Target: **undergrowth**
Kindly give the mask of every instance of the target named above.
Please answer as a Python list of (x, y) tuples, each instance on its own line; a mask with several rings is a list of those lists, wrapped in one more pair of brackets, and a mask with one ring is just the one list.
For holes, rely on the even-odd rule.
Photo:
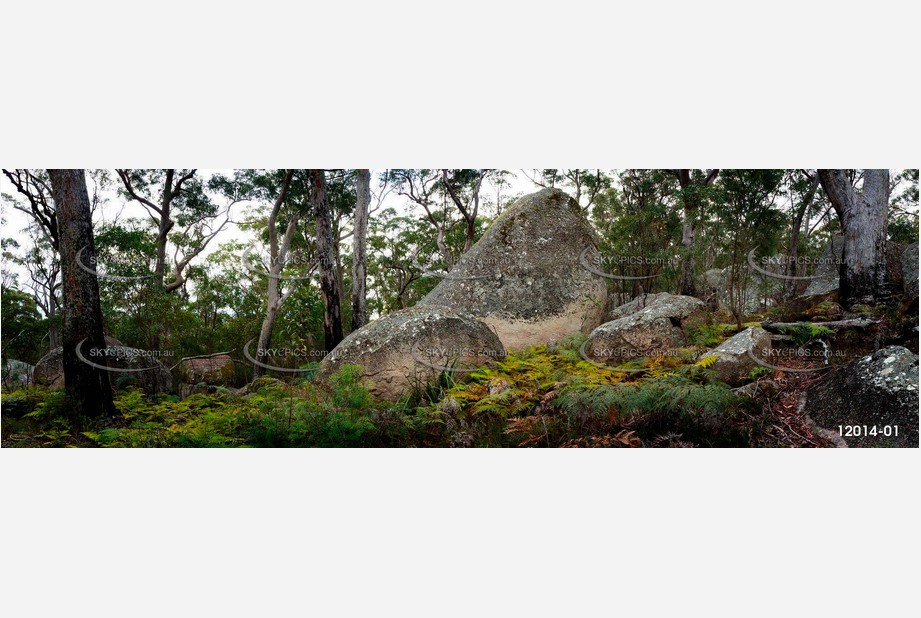
[[(587, 362), (578, 353), (584, 338), (576, 335), (552, 347), (540, 346), (505, 356), (501, 361), (465, 374), (446, 371), (435, 385), (416, 385), (400, 403), (377, 402), (362, 383), (360, 366), (346, 366), (324, 385), (306, 379), (291, 383), (268, 377), (260, 378), (241, 390), (218, 388), (213, 393), (193, 395), (181, 400), (174, 396), (148, 397), (136, 389), (118, 392), (115, 401), (118, 414), (112, 419), (68, 420), (64, 391), (30, 388), (3, 395), (3, 437), (5, 446), (194, 447), (557, 446), (746, 446), (751, 436), (749, 398), (740, 398), (715, 378), (706, 359), (695, 363), (696, 347), (690, 347), (684, 355), (633, 360), (628, 371)], [(729, 328), (719, 327), (700, 334), (697, 344), (728, 336)]]

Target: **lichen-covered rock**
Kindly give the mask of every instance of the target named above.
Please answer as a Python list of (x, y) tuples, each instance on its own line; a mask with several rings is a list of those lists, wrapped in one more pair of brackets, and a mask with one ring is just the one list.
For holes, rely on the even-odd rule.
[(587, 357), (596, 362), (616, 365), (637, 358), (674, 355), (677, 349), (687, 345), (685, 328), (692, 323), (701, 323), (709, 317), (704, 302), (694, 297), (661, 293), (638, 310), (603, 324), (592, 331), (583, 348)]
[(672, 297), (673, 295), (666, 293), (649, 293), (638, 296), (627, 302), (611, 308), (608, 313), (606, 321), (610, 321), (624, 317), (639, 311), (661, 299)]
[[(104, 359), (88, 358), (92, 362), (107, 365), (111, 386), (118, 387), (137, 386), (149, 394), (171, 392), (173, 388), (172, 374), (154, 355), (146, 351), (125, 346), (120, 341), (108, 336), (104, 336), (107, 345)], [(59, 346), (37, 362), (34, 372), (35, 383), (57, 388), (64, 387), (63, 348)]]
[(781, 389), (779, 384), (773, 380), (763, 380), (754, 382), (733, 389), (733, 393), (737, 395), (751, 398), (755, 398), (760, 393), (767, 395), (772, 395)]
[[(852, 447), (906, 447), (917, 448), (919, 444), (919, 393), (918, 356), (901, 346), (889, 346), (832, 371), (809, 386), (801, 396), (800, 411), (826, 436)], [(842, 435), (838, 427), (853, 428)]]
[(35, 367), (25, 362), (13, 359), (9, 359), (4, 362), (2, 369), (2, 382), (4, 386), (8, 386), (13, 388), (31, 383), (33, 374)]
[(234, 360), (228, 354), (219, 354), (205, 357), (183, 359), (177, 367), (181, 382), (189, 384), (226, 385), (232, 381), (235, 374)]
[(905, 249), (902, 258), (902, 280), (904, 292), (907, 300), (917, 298), (919, 293), (919, 274), (918, 267), (919, 263), (918, 242), (914, 242)]
[(448, 371), (458, 380), (475, 368), (487, 364), (492, 364), (505, 356), (505, 349), (496, 334), (483, 322), (469, 315), (442, 306), (418, 306), (396, 312), (368, 324), (345, 338), (320, 364), (319, 377), (324, 380), (347, 364), (362, 366), (362, 381), (376, 398), (394, 402), (414, 389), (423, 388), (437, 381), (443, 372)]
[(844, 246), (844, 236), (838, 235), (826, 244), (819, 262), (812, 273), (812, 277), (803, 295), (805, 297), (823, 296), (837, 291), (839, 287), (839, 275)]
[(714, 349), (702, 354), (700, 358), (716, 356), (717, 360), (712, 366), (720, 380), (735, 387), (747, 382), (751, 381), (750, 372), (759, 365), (754, 358), (770, 363), (771, 337), (769, 333), (760, 327), (755, 326), (746, 329), (723, 342)]
[(575, 332), (588, 333), (603, 321), (607, 292), (605, 278), (585, 267), (599, 262), (596, 237), (577, 203), (565, 193), (556, 189), (545, 189), (519, 199), (497, 218), (484, 235), (432, 291), (419, 304), (424, 305), (451, 307), (480, 319), (495, 331), (505, 348), (518, 349), (549, 342), (555, 342)]

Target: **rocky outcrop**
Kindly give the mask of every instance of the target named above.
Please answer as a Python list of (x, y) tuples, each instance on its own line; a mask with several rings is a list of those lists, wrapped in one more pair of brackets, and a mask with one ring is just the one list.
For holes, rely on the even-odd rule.
[(633, 314), (656, 302), (658, 300), (673, 297), (670, 293), (647, 293), (639, 296), (623, 304), (610, 308), (606, 321), (610, 321)]
[(226, 385), (232, 382), (235, 374), (234, 360), (226, 352), (214, 355), (183, 359), (176, 368), (181, 382), (189, 384)]
[(755, 367), (759, 366), (755, 358), (770, 363), (771, 337), (769, 333), (760, 327), (755, 326), (746, 329), (723, 342), (715, 348), (701, 355), (701, 359), (712, 356), (716, 356), (717, 360), (712, 366), (718, 377), (722, 381), (733, 386), (738, 386), (752, 380), (750, 374)]
[(694, 297), (661, 293), (650, 302), (647, 297), (642, 308), (603, 324), (591, 332), (583, 349), (589, 360), (616, 365), (637, 358), (671, 355), (675, 354), (677, 349), (688, 345), (685, 330), (688, 325), (706, 322), (708, 315), (704, 302)]
[(905, 297), (909, 300), (918, 298), (919, 280), (918, 264), (919, 266), (918, 242), (914, 242), (905, 249), (902, 258), (902, 280)]
[[(146, 351), (125, 346), (119, 341), (106, 335), (105, 339), (107, 346), (104, 359), (88, 358), (92, 362), (107, 365), (111, 386), (122, 388), (135, 385), (150, 394), (173, 391), (172, 374), (154, 355)], [(34, 372), (35, 383), (57, 388), (64, 387), (63, 356), (63, 347), (58, 347), (37, 362)]]
[(481, 320), (494, 330), (506, 349), (519, 349), (543, 343), (554, 342), (576, 332), (588, 333), (603, 321), (607, 292), (605, 277), (589, 268), (601, 262), (594, 233), (576, 202), (564, 192), (556, 189), (545, 189), (521, 198), (508, 208), (419, 305), (450, 307)]
[(477, 367), (501, 360), (506, 353), (502, 343), (493, 331), (483, 322), (470, 315), (447, 308), (429, 305), (418, 306), (396, 312), (374, 321), (346, 337), (320, 364), (319, 377), (325, 380), (345, 365), (360, 365), (363, 382), (376, 398), (395, 401), (415, 390), (434, 384), (446, 370), (458, 379)]
[(832, 371), (809, 386), (801, 396), (800, 410), (822, 435), (839, 444), (854, 447), (904, 447), (917, 448), (919, 444), (919, 431), (918, 356), (901, 346), (889, 346)]

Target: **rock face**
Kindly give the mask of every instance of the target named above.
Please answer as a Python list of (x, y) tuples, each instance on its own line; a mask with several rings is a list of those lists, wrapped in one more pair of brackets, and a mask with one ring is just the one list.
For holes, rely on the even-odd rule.
[(905, 296), (909, 300), (918, 297), (919, 281), (919, 276), (918, 267), (919, 263), (918, 242), (914, 242), (906, 248), (902, 257), (902, 276)]
[(601, 263), (595, 237), (577, 202), (558, 189), (546, 189), (520, 198), (506, 210), (435, 288), (421, 301), (421, 305), (451, 307), (480, 319), (494, 330), (505, 348), (516, 349), (558, 340), (575, 332), (588, 333), (603, 321), (607, 292), (605, 278), (583, 266)]
[(837, 235), (826, 246), (821, 257), (812, 274), (816, 278), (811, 279), (803, 295), (805, 297), (809, 297), (829, 294), (838, 290), (839, 286), (839, 280), (840, 262), (842, 258), (844, 245), (844, 236)]
[[(736, 275), (744, 285), (738, 284), (737, 298), (733, 299), (730, 294), (730, 288), (729, 283), (732, 269), (725, 269), (711, 269), (703, 273), (699, 278), (698, 286), (709, 307), (715, 309), (722, 308), (731, 310), (733, 302), (740, 306), (744, 314), (752, 314), (775, 304), (775, 295), (782, 289), (783, 279), (769, 277), (746, 269), (739, 271)], [(780, 270), (775, 267), (765, 267), (766, 270)]]
[(750, 327), (728, 339), (712, 350), (702, 354), (700, 358), (714, 356), (718, 359), (712, 367), (722, 381), (733, 386), (738, 386), (747, 382), (751, 381), (750, 374), (753, 369), (759, 365), (753, 360), (752, 356), (770, 363), (771, 338), (769, 333), (760, 327)]
[[(903, 447), (918, 448), (919, 440), (918, 357), (905, 348), (898, 346), (890, 346), (832, 371), (808, 387), (801, 397), (801, 411), (820, 428), (820, 432), (837, 442), (853, 447)], [(839, 426), (860, 428), (850, 431), (859, 435), (840, 435)]]
[[(173, 391), (173, 380), (170, 371), (154, 357), (146, 351), (128, 347), (112, 337), (106, 336), (105, 340), (107, 345), (105, 363), (110, 369), (110, 382), (114, 388), (135, 385), (150, 394)], [(56, 388), (64, 387), (63, 356), (63, 348), (57, 348), (38, 361), (34, 371), (34, 382)]]
[[(657, 295), (651, 302), (646, 298), (644, 307), (638, 308), (639, 302), (632, 307), (638, 310), (603, 324), (591, 332), (583, 349), (588, 357), (597, 362), (617, 365), (636, 358), (673, 354), (676, 349), (688, 345), (684, 329), (691, 323), (702, 322), (708, 318), (704, 302), (694, 297), (663, 293)], [(630, 310), (628, 304), (617, 309)]]
[(624, 317), (635, 313), (654, 303), (658, 300), (668, 298), (674, 298), (671, 294), (665, 293), (647, 293), (639, 296), (623, 304), (611, 308), (608, 313), (606, 321), (610, 321)]
[(32, 378), (35, 367), (25, 362), (13, 359), (9, 359), (3, 363), (2, 372), (2, 383), (6, 386), (13, 388), (29, 384), (32, 380)]
[(218, 354), (212, 356), (197, 358), (183, 359), (177, 368), (182, 382), (189, 384), (225, 385), (233, 379), (235, 371), (233, 359), (227, 354)]
[(415, 388), (434, 383), (446, 368), (458, 379), (474, 368), (500, 360), (505, 356), (505, 349), (496, 334), (483, 322), (471, 316), (444, 307), (418, 306), (390, 314), (365, 326), (346, 337), (320, 364), (319, 378), (326, 379), (347, 364), (361, 365), (364, 383), (376, 398), (395, 401)]

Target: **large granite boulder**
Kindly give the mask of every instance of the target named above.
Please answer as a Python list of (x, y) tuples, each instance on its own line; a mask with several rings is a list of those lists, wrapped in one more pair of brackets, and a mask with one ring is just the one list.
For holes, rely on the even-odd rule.
[[(118, 387), (137, 386), (149, 394), (171, 392), (173, 388), (172, 373), (154, 355), (146, 351), (125, 346), (120, 341), (108, 336), (104, 336), (107, 346), (103, 364), (100, 359), (88, 358), (92, 362), (108, 366), (111, 386)], [(46, 385), (53, 388), (64, 388), (63, 348), (59, 346), (37, 362), (34, 372), (34, 381), (38, 384)]]
[(919, 283), (919, 274), (918, 269), (919, 263), (918, 242), (914, 242), (905, 248), (902, 258), (902, 280), (904, 292), (906, 299), (910, 300), (918, 297)]
[(919, 391), (918, 356), (901, 346), (890, 346), (833, 370), (809, 386), (801, 396), (800, 409), (808, 421), (816, 425), (818, 432), (842, 446), (861, 447), (904, 447), (917, 448), (919, 444)]
[(758, 326), (745, 329), (722, 343), (712, 350), (701, 354), (700, 359), (716, 355), (717, 359), (712, 368), (723, 382), (735, 386), (751, 381), (750, 373), (758, 364), (755, 358), (770, 364), (771, 334)]
[(505, 349), (496, 334), (483, 322), (470, 315), (443, 307), (418, 305), (412, 308), (396, 312), (379, 319), (350, 334), (321, 362), (318, 378), (325, 380), (345, 365), (361, 365), (363, 382), (377, 399), (395, 401), (415, 389), (423, 388), (436, 382), (446, 370), (458, 380), (475, 368), (501, 360), (505, 355)]
[(645, 303), (642, 308), (601, 325), (592, 331), (582, 349), (591, 361), (616, 365), (637, 358), (674, 355), (677, 349), (687, 345), (686, 327), (693, 324), (704, 323), (708, 318), (705, 303), (694, 297), (661, 293), (650, 302), (634, 303), (633, 308)]
[(421, 305), (451, 307), (481, 320), (494, 330), (506, 349), (518, 349), (559, 340), (575, 332), (588, 333), (603, 321), (607, 294), (606, 278), (586, 266), (600, 263), (595, 235), (577, 203), (564, 192), (556, 189), (545, 189), (519, 199), (497, 218), (484, 235), (422, 301)]

